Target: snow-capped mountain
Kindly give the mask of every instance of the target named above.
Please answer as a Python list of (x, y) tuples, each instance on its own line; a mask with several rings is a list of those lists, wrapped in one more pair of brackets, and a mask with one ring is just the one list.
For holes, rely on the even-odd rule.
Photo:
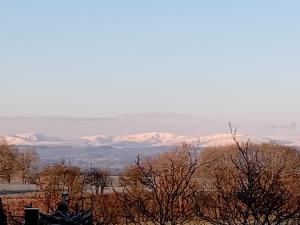
[(113, 138), (114, 143), (119, 143), (117, 144), (126, 143), (137, 143), (148, 146), (168, 146), (173, 145), (177, 143), (184, 142), (184, 141), (186, 137), (184, 136), (179, 135), (171, 133), (163, 133), (153, 132), (151, 133), (144, 133), (129, 135), (118, 136)]
[[(6, 141), (7, 144), (14, 145), (49, 146), (74, 146), (72, 147), (96, 146), (131, 147), (147, 147), (170, 146), (176, 145), (184, 142), (187, 143), (197, 145), (203, 147), (229, 145), (234, 143), (231, 134), (221, 134), (206, 136), (199, 135), (185, 136), (172, 133), (166, 133), (153, 132), (149, 133), (142, 133), (127, 135), (115, 136), (113, 137), (102, 135), (84, 136), (75, 138), (68, 140), (56, 137), (51, 137), (38, 133), (33, 133), (10, 135), (2, 135), (2, 139)], [(282, 137), (264, 137), (244, 135), (237, 135), (237, 139), (241, 142), (245, 142), (249, 140), (254, 143), (268, 143), (273, 142), (286, 145), (295, 146), (300, 146), (300, 138)]]
[[(188, 143), (201, 146), (202, 147), (221, 146), (234, 144), (234, 142), (233, 138), (231, 134), (216, 134), (218, 135), (202, 136), (197, 135), (195, 136), (189, 137), (185, 139), (185, 142)], [(246, 142), (249, 140), (254, 143), (258, 144), (265, 143), (269, 143), (274, 141), (277, 142), (274, 139), (266, 137), (251, 136), (247, 135), (237, 135), (236, 137), (239, 142)]]
[(177, 135), (172, 133), (162, 133), (154, 132), (150, 133), (142, 133), (138, 134), (126, 135), (111, 137), (103, 135), (85, 136), (77, 138), (83, 143), (85, 143), (91, 146), (111, 145), (113, 146), (124, 147), (128, 147), (139, 146), (139, 147), (146, 146), (144, 147), (153, 146), (168, 146), (173, 145), (177, 143), (184, 142), (184, 141), (186, 137), (184, 136)]
[(42, 134), (38, 133), (22, 133), (24, 134), (8, 135), (0, 135), (3, 141), (10, 145), (63, 145), (67, 143), (67, 141), (57, 137), (52, 137), (46, 136)]
[(25, 140), (32, 142), (58, 142), (63, 141), (63, 139), (55, 137), (52, 137), (46, 136), (40, 133), (24, 133), (22, 134), (17, 134), (16, 137), (23, 138)]
[(79, 141), (88, 145), (97, 145), (95, 146), (102, 145), (107, 145), (111, 143), (112, 143), (112, 138), (108, 136), (104, 135), (94, 135), (92, 136), (84, 136), (77, 138), (78, 140)]

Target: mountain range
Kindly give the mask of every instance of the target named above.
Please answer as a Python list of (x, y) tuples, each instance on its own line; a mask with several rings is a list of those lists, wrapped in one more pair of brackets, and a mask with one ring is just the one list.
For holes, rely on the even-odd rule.
[[(171, 146), (173, 146), (184, 142), (190, 144), (197, 145), (201, 147), (215, 146), (219, 146), (233, 144), (232, 134), (219, 134), (206, 136), (200, 135), (195, 135), (185, 136), (172, 133), (154, 132), (149, 133), (141, 133), (128, 135), (112, 136), (100, 135), (84, 136), (66, 139), (57, 137), (51, 137), (38, 133), (30, 133), (10, 135), (1, 135), (2, 139), (9, 145), (26, 146), (56, 146), (86, 147), (109, 146), (117, 148), (131, 148)], [(238, 134), (237, 139), (242, 142), (249, 140), (254, 143), (268, 143), (272, 142), (292, 146), (300, 146), (300, 137), (286, 137), (282, 136), (274, 137), (267, 137)]]

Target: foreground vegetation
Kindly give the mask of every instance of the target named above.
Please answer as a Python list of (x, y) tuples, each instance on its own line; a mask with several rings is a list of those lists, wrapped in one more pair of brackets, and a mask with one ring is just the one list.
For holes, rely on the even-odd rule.
[[(255, 224), (259, 225), (282, 224), (300, 224), (300, 155), (297, 149), (274, 144), (267, 144), (257, 145), (249, 143), (239, 143), (233, 134), (235, 145), (223, 147), (216, 147), (204, 149), (200, 152), (193, 146), (182, 144), (172, 151), (149, 158), (137, 157), (135, 164), (128, 166), (120, 175), (117, 182), (113, 182), (112, 178), (107, 171), (94, 168), (87, 170), (65, 164), (64, 162), (48, 166), (39, 171), (34, 172), (33, 163), (26, 167), (30, 176), (22, 176), (24, 167), (16, 167), (17, 174), (21, 174), (21, 180), (28, 181), (28, 177), (41, 188), (39, 192), (25, 196), (2, 198), (8, 215), (18, 214), (11, 204), (17, 205), (18, 201), (22, 203), (19, 210), (26, 204), (32, 203), (34, 207), (38, 207), (46, 213), (53, 211), (63, 192), (69, 192), (69, 207), (74, 210), (80, 208), (92, 208), (95, 224), (137, 224), (172, 225), (194, 223), (205, 223), (221, 225)], [(4, 158), (0, 158), (0, 171), (6, 181), (10, 182), (12, 176), (7, 175)], [(11, 151), (17, 155), (16, 149), (2, 144), (0, 148), (0, 155)], [(10, 223), (18, 224), (11, 215)]]

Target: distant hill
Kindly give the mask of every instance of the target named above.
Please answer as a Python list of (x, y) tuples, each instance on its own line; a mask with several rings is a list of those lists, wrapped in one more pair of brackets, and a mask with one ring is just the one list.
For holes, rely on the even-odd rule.
[[(11, 135), (2, 135), (2, 137), (8, 144), (12, 145), (45, 146), (70, 146), (75, 147), (104, 146), (112, 146), (118, 148), (133, 148), (167, 146), (173, 146), (185, 142), (185, 143), (197, 145), (202, 147), (213, 146), (219, 146), (233, 144), (233, 140), (231, 134), (219, 134), (207, 136), (197, 135), (185, 136), (172, 133), (154, 132), (148, 133), (141, 133), (117, 136), (107, 136), (102, 134), (89, 136), (76, 137), (69, 139), (65, 139), (57, 137), (51, 137), (38, 133), (19, 134)], [(255, 143), (268, 143), (272, 142), (292, 146), (300, 146), (300, 138), (294, 137), (266, 137), (246, 135), (237, 135), (237, 139), (242, 142), (249, 140)]]
[[(95, 166), (109, 169), (116, 173), (129, 164), (134, 162), (138, 154), (142, 156), (149, 156), (170, 150), (175, 146), (183, 142), (195, 145), (201, 149), (205, 147), (230, 145), (234, 143), (231, 134), (219, 134), (207, 136), (197, 135), (187, 136), (179, 135), (172, 133), (152, 132), (150, 133), (141, 133), (128, 135), (116, 136), (97, 135), (77, 137), (70, 139), (64, 139), (57, 137), (49, 137), (39, 133), (35, 133), (8, 135), (3, 135), (1, 138), (11, 145), (16, 145), (22, 151), (31, 148), (35, 149), (40, 156), (42, 165), (46, 165), (52, 163), (64, 160), (78, 166), (88, 168), (92, 164)], [(291, 146), (300, 146), (300, 142), (299, 138), (283, 137), (266, 137), (243, 135), (237, 135), (237, 139), (242, 142), (250, 141), (258, 144), (271, 142)]]

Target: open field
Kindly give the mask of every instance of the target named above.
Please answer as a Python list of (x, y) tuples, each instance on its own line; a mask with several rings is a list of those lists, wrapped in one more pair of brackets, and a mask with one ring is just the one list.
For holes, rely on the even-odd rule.
[(31, 184), (0, 184), (0, 196), (5, 195), (17, 194), (33, 192), (37, 191), (38, 189), (37, 185)]

